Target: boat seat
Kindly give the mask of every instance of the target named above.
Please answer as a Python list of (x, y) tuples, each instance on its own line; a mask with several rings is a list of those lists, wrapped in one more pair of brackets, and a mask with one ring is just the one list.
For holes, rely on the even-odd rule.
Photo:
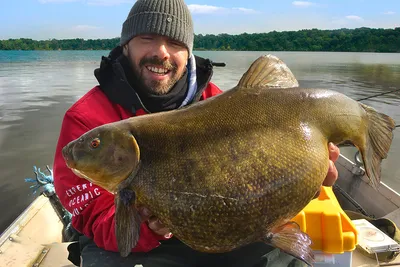
[(70, 243), (55, 242), (48, 244), (40, 244), (25, 238), (21, 238), (16, 235), (12, 235), (2, 246), (0, 251), (0, 266), (3, 267), (69, 267), (76, 267), (68, 259), (68, 252), (67, 248)]
[(47, 247), (48, 251), (43, 259), (38, 266), (39, 267), (75, 267), (68, 259), (68, 252), (67, 248), (70, 243), (54, 243), (49, 245), (45, 246)]

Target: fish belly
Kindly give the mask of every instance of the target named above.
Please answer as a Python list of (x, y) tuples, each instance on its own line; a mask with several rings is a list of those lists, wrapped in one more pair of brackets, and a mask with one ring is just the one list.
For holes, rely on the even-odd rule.
[(168, 160), (152, 160), (151, 165), (138, 175), (143, 182), (137, 189), (139, 201), (151, 209), (158, 218), (170, 228), (174, 235), (188, 245), (197, 250), (211, 252), (225, 252), (261, 239), (274, 227), (284, 223), (292, 218), (306, 206), (320, 187), (328, 169), (328, 155), (327, 142), (320, 132), (311, 128), (306, 131), (277, 131), (248, 133), (247, 138), (253, 142), (244, 142), (239, 138), (224, 139), (224, 142), (214, 143), (216, 153), (209, 149), (193, 148), (193, 153), (177, 156)]

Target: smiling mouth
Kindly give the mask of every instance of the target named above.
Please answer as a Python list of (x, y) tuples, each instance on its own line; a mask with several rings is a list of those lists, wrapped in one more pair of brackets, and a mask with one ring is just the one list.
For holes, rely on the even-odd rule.
[(160, 68), (152, 66), (146, 66), (146, 67), (150, 72), (160, 75), (164, 75), (170, 72), (170, 70), (165, 68)]

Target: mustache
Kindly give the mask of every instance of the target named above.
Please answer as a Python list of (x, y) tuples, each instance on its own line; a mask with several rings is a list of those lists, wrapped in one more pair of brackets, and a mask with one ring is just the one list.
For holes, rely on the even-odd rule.
[(139, 65), (142, 67), (147, 64), (157, 65), (161, 66), (166, 69), (171, 70), (173, 71), (177, 69), (177, 64), (168, 60), (163, 60), (157, 57), (148, 57), (140, 60)]

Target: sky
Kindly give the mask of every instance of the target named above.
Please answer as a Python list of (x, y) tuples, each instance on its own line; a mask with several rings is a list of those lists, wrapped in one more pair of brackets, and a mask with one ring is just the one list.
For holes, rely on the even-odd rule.
[[(194, 21), (194, 30), (196, 34), (213, 34), (226, 33), (230, 34), (253, 33), (307, 29), (315, 28), (322, 29), (355, 28), (361, 27), (382, 28), (391, 28), (400, 27), (400, 0), (328, 0), (298, 1), (280, 0), (276, 1), (266, 0), (186, 0)], [(91, 39), (120, 37), (121, 25), (126, 18), (135, 0), (0, 0), (0, 40), (12, 38), (31, 38), (36, 40), (78, 38)]]

